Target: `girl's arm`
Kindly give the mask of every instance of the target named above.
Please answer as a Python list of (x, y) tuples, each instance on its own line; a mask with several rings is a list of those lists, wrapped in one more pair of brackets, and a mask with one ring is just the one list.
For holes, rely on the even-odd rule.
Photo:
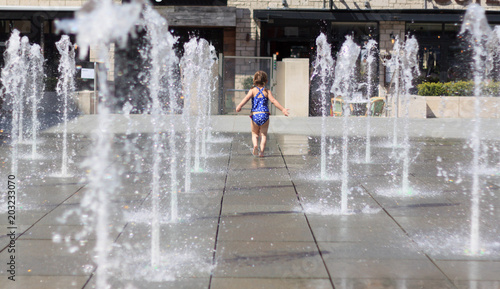
[(252, 89), (251, 88), (245, 97), (236, 108), (236, 112), (240, 112), (243, 106), (250, 100), (253, 95)]
[(272, 103), (280, 110), (281, 110), (284, 115), (287, 116), (289, 115), (288, 110), (281, 105), (280, 104), (273, 96), (270, 90), (267, 90), (268, 94), (268, 97), (271, 102)]

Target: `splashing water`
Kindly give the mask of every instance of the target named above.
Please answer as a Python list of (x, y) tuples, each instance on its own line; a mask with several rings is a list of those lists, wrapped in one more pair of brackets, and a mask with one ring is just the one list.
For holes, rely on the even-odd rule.
[[(159, 207), (160, 197), (164, 195), (160, 190), (160, 170), (161, 156), (163, 152), (163, 147), (160, 142), (160, 133), (161, 121), (160, 117), (164, 112), (160, 103), (159, 95), (161, 91), (162, 81), (172, 82), (172, 70), (172, 66), (175, 62), (176, 57), (172, 47), (176, 40), (168, 31), (168, 22), (149, 6), (147, 6), (144, 13), (145, 25), (147, 33), (147, 37), (150, 43), (151, 61), (151, 77), (149, 85), (152, 102), (152, 116), (151, 121), (154, 129), (153, 134), (153, 158), (152, 189), (152, 205), (153, 217), (152, 221), (151, 256), (151, 266), (154, 268), (160, 264), (160, 224)], [(171, 138), (175, 137), (174, 134)]]
[(327, 100), (327, 83), (332, 76), (335, 63), (331, 54), (331, 45), (327, 42), (327, 38), (325, 34), (321, 33), (316, 39), (317, 53), (316, 59), (313, 64), (313, 73), (310, 80), (318, 76), (320, 80), (320, 84), (318, 90), (321, 96), (321, 112), (322, 116), (321, 129), (321, 152), (320, 175), (323, 180), (327, 178), (326, 148), (326, 125), (327, 109), (328, 105)]
[[(197, 40), (191, 37), (190, 41), (184, 44), (184, 55), (181, 60), (181, 67), (183, 71), (182, 76), (184, 102), (183, 117), (185, 123), (189, 123), (191, 115), (191, 98), (195, 93), (195, 87), (193, 87), (192, 78), (194, 76), (197, 58), (196, 56)], [(190, 191), (191, 181), (191, 151), (192, 147), (191, 138), (191, 126), (187, 124), (185, 131), (185, 140), (186, 144), (185, 149), (184, 163), (185, 167), (185, 183), (184, 188), (185, 192)]]
[(105, 64), (98, 67), (98, 74), (100, 93), (103, 97), (99, 107), (99, 126), (94, 132), (94, 146), (91, 154), (82, 164), (89, 169), (89, 185), (90, 189), (86, 195), (87, 201), (80, 205), (91, 214), (97, 237), (94, 259), (97, 265), (96, 274), (96, 288), (108, 288), (109, 269), (110, 265), (109, 256), (112, 246), (112, 242), (110, 238), (108, 229), (109, 217), (109, 205), (110, 199), (118, 185), (116, 171), (110, 159), (111, 151), (111, 140), (109, 108), (111, 102), (107, 82), (107, 73), (106, 69), (109, 65), (109, 47), (114, 42), (118, 42), (123, 48), (132, 29), (138, 22), (142, 7), (140, 3), (134, 2), (118, 5), (109, 0), (95, 2), (88, 2), (75, 14), (75, 19), (56, 22), (57, 30), (62, 30), (68, 33), (77, 33), (76, 41), (81, 48), (79, 58), (85, 57), (90, 47), (97, 47), (98, 57)]
[[(179, 220), (178, 213), (178, 191), (179, 181), (177, 177), (178, 153), (177, 154), (176, 136), (175, 115), (179, 109), (177, 101), (181, 94), (180, 89), (175, 85), (175, 81), (172, 77), (168, 77), (168, 87), (170, 87), (169, 95), (170, 125), (169, 149), (170, 167), (170, 185), (171, 203), (170, 207), (171, 213), (171, 222), (176, 222)], [(180, 78), (179, 72), (173, 67), (179, 67), (179, 59), (171, 57), (169, 59), (170, 63), (168, 66), (170, 70), (169, 75), (174, 75), (175, 73), (177, 82)]]
[(357, 60), (361, 50), (359, 46), (353, 41), (352, 37), (347, 36), (338, 54), (337, 63), (335, 70), (335, 78), (332, 86), (331, 91), (336, 97), (343, 97), (344, 102), (343, 107), (343, 129), (342, 156), (342, 178), (341, 201), (341, 213), (347, 213), (347, 204), (349, 191), (348, 156), (349, 137), (348, 132), (349, 126), (348, 121), (349, 115), (348, 102), (353, 98), (354, 83), (354, 76)]
[(21, 47), (20, 51), (21, 53), (20, 64), (24, 69), (18, 77), (20, 77), (19, 98), (19, 116), (18, 123), (19, 121), (18, 130), (19, 128), (18, 137), (18, 142), (24, 142), (24, 116), (25, 104), (27, 101), (28, 85), (27, 87), (28, 73), (28, 69), (29, 65), (28, 60), (30, 49), (29, 39), (24, 35), (21, 40)]
[(408, 36), (406, 42), (401, 42), (398, 35), (396, 37), (394, 46), (391, 52), (392, 57), (385, 64), (392, 73), (392, 78), (391, 83), (394, 83), (393, 94), (394, 94), (392, 103), (394, 108), (393, 115), (394, 120), (393, 129), (393, 140), (392, 147), (394, 151), (398, 146), (398, 129), (400, 109), (399, 105), (402, 105), (403, 113), (403, 140), (401, 146), (403, 150), (401, 157), (403, 159), (402, 174), (402, 181), (401, 194), (413, 194), (413, 190), (410, 188), (409, 181), (410, 148), (409, 133), (409, 119), (410, 91), (413, 86), (413, 81), (418, 72), (418, 41), (413, 37)]
[(471, 136), (470, 143), (473, 151), (472, 170), (472, 180), (471, 225), (471, 232), (470, 251), (473, 256), (479, 253), (479, 229), (480, 209), (479, 209), (481, 194), (479, 187), (479, 162), (481, 141), (480, 137), (481, 117), (480, 119), (481, 107), (479, 97), (481, 94), (481, 86), (484, 79), (484, 67), (486, 66), (487, 52), (486, 45), (489, 35), (491, 35), (491, 30), (487, 22), (484, 9), (479, 4), (471, 4), (467, 9), (461, 29), (460, 34), (468, 33), (468, 39), (473, 49), (473, 60), (474, 100), (474, 127)]
[[(212, 121), (211, 117), (212, 113), (212, 104), (213, 100), (217, 95), (218, 83), (218, 79), (219, 81), (218, 75), (215, 75), (209, 85), (209, 90), (207, 106), (207, 117), (206, 121), (207, 125), (204, 128), (206, 132), (203, 134), (206, 135), (205, 140), (202, 147), (202, 156), (208, 157), (207, 152), (207, 142), (214, 142), (215, 140), (212, 135)], [(212, 44), (210, 47), (210, 58), (214, 60), (212, 65), (218, 66), (218, 59), (215, 48)]]
[(13, 175), (17, 175), (18, 167), (18, 149), (20, 125), (19, 121), (21, 112), (23, 108), (22, 94), (23, 86), (22, 75), (24, 75), (25, 68), (21, 53), (21, 39), (19, 30), (14, 30), (6, 44), (6, 50), (4, 53), (4, 57), (5, 65), (1, 72), (1, 81), (4, 87), (4, 92), (9, 105), (12, 107), (12, 119), (11, 142), (12, 151), (11, 158), (11, 172)]
[(391, 84), (394, 84), (393, 94), (396, 94), (392, 98), (392, 102), (393, 112), (392, 110), (393, 118), (393, 137), (392, 146), (394, 151), (398, 145), (398, 127), (399, 107), (400, 85), (400, 80), (401, 58), (402, 48), (400, 42), (399, 35), (396, 35), (395, 42), (393, 48), (391, 52), (391, 59), (383, 64), (391, 71)]
[(59, 73), (58, 83), (56, 89), (58, 95), (62, 97), (63, 101), (63, 145), (61, 171), (61, 177), (67, 177), (71, 175), (68, 172), (68, 143), (67, 139), (68, 131), (67, 127), (68, 125), (68, 101), (74, 92), (75, 88), (74, 77), (76, 72), (75, 67), (75, 52), (72, 44), (70, 41), (69, 36), (63, 35), (60, 40), (61, 41), (56, 42), (56, 46), (61, 56), (58, 69)]
[(29, 57), (29, 79), (28, 83), (31, 83), (30, 92), (30, 98), (32, 113), (32, 126), (31, 130), (32, 144), (32, 148), (31, 159), (34, 160), (42, 157), (37, 153), (37, 135), (40, 125), (37, 113), (38, 109), (38, 105), (43, 94), (45, 88), (44, 77), (44, 59), (42, 54), (41, 47), (37, 44), (33, 44), (31, 47)]
[(202, 93), (200, 101), (202, 101), (203, 107), (201, 112), (202, 114), (202, 131), (201, 136), (202, 140), (201, 149), (201, 155), (204, 159), (205, 163), (208, 156), (207, 151), (207, 141), (209, 141), (211, 137), (211, 121), (212, 99), (215, 95), (217, 90), (217, 86), (218, 76), (214, 72), (214, 66), (217, 67), (218, 59), (216, 53), (215, 47), (213, 45), (209, 45), (208, 49), (205, 49), (206, 56), (205, 56), (203, 64), (203, 68), (205, 72), (202, 76), (204, 79), (202, 83), (203, 85)]
[[(207, 124), (209, 109), (208, 105), (209, 101), (211, 88), (212, 68), (216, 59), (212, 53), (214, 51), (214, 47), (208, 43), (205, 39), (199, 39), (197, 42), (197, 52), (196, 54), (198, 58), (196, 62), (198, 65), (197, 70), (196, 95), (196, 99), (197, 113), (195, 129), (195, 149), (194, 172), (201, 172), (205, 170), (200, 165), (201, 155), (204, 155), (204, 161), (206, 161), (206, 135), (208, 124)], [(191, 103), (192, 107), (195, 103)]]
[(402, 94), (403, 98), (404, 112), (403, 132), (404, 132), (403, 146), (404, 150), (403, 155), (402, 194), (411, 194), (412, 190), (409, 184), (410, 145), (409, 134), (409, 120), (410, 98), (410, 90), (413, 86), (412, 81), (418, 73), (418, 50), (419, 48), (417, 40), (412, 36), (407, 39), (404, 46), (404, 52), (402, 60), (401, 77), (403, 81), (403, 89)]
[(5, 65), (2, 71), (1, 80), (4, 86), (7, 103), (12, 109), (13, 114), (12, 119), (11, 143), (12, 149), (12, 171), (17, 173), (18, 159), (18, 145), (24, 141), (24, 112), (26, 104), (31, 104), (31, 108), (32, 112), (31, 117), (32, 121), (31, 128), (31, 140), (32, 150), (31, 159), (39, 158), (36, 152), (36, 139), (39, 126), (37, 111), (39, 101), (44, 89), (44, 79), (43, 65), (44, 61), (40, 46), (36, 44), (30, 45), (27, 36), (20, 38), (20, 32), (14, 29), (7, 43), (7, 48), (4, 54)]
[[(497, 72), (500, 67), (500, 59), (498, 49), (500, 46), (500, 26), (496, 25), (493, 30), (490, 34), (486, 45), (487, 47), (487, 60), (485, 61), (486, 69), (489, 73), (489, 78), (496, 81), (500, 81), (500, 73)], [(491, 96), (496, 96), (495, 94)]]
[(142, 10), (142, 3), (134, 1), (129, 2), (124, 5), (119, 5), (110, 0), (103, 0), (99, 1), (90, 1), (84, 4), (80, 10), (75, 14), (75, 19), (67, 20), (56, 20), (55, 24), (58, 31), (64, 31), (69, 34), (76, 34), (76, 41), (80, 47), (79, 54), (79, 58), (82, 59), (86, 56), (91, 46), (94, 47), (101, 43), (108, 44), (116, 42), (122, 47), (126, 46), (129, 32), (133, 32), (135, 26)]
[[(179, 60), (172, 47), (177, 40), (168, 30), (168, 22), (156, 12), (152, 7), (148, 6), (145, 10), (145, 25), (148, 33), (147, 36), (149, 40), (151, 48), (151, 62), (153, 65), (152, 82), (150, 86), (153, 100), (153, 115), (152, 122), (159, 125), (160, 120), (158, 113), (166, 113), (165, 109), (161, 109), (158, 97), (161, 95), (168, 95), (169, 101), (170, 125), (168, 147), (168, 157), (170, 169), (170, 222), (178, 222), (178, 186), (179, 182), (177, 178), (177, 160), (178, 156), (176, 144), (176, 134), (175, 115), (179, 109), (177, 102), (180, 92), (175, 84), (179, 77), (175, 68), (179, 66)], [(159, 175), (159, 171), (154, 170), (154, 175)], [(154, 143), (160, 140), (155, 136)], [(157, 220), (159, 214), (153, 214)], [(159, 131), (156, 131), (154, 135), (158, 135)], [(152, 252), (152, 257), (157, 259), (153, 255), (156, 253)], [(156, 250), (159, 249), (155, 244)], [(158, 259), (153, 262), (157, 263)]]
[[(366, 44), (364, 48), (367, 53), (366, 63), (367, 67), (367, 92), (368, 104), (367, 109), (370, 110), (370, 98), (373, 88), (373, 84), (375, 73), (374, 66), (376, 58), (377, 50), (377, 42), (371, 38)], [(367, 120), (366, 137), (365, 160), (366, 164), (371, 162), (371, 111), (367, 111)]]

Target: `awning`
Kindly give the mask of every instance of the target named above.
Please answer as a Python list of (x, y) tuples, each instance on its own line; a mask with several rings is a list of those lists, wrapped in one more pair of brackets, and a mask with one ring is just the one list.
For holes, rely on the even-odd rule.
[[(259, 22), (285, 22), (293, 21), (296, 23), (302, 21), (317, 21), (321, 20), (343, 22), (368, 22), (391, 21), (424, 22), (453, 23), (461, 22), (466, 10), (419, 9), (403, 10), (374, 10), (370, 9), (364, 10), (356, 10), (298, 9), (268, 9), (266, 10), (254, 10), (254, 19)], [(500, 11), (486, 11), (486, 16), (489, 23), (500, 23)]]
[(236, 27), (236, 8), (232, 7), (210, 6), (154, 6), (154, 9), (163, 17), (168, 20), (169, 26), (204, 27)]
[(0, 6), (0, 20), (20, 20), (36, 18), (42, 18), (46, 20), (49, 20), (61, 18), (68, 18), (73, 17), (74, 13), (82, 7), (72, 6)]

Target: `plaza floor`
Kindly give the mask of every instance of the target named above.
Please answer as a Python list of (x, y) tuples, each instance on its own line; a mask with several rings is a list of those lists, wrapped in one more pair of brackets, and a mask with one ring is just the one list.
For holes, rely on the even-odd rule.
[[(212, 137), (207, 141), (206, 155), (200, 157), (200, 168), (190, 173), (190, 181), (186, 182), (185, 159), (187, 143), (185, 137), (186, 126), (181, 118), (176, 118), (176, 170), (171, 171), (172, 157), (168, 148), (170, 119), (166, 116), (159, 125), (165, 150), (160, 163), (160, 252), (152, 250), (151, 240), (153, 219), (152, 172), (155, 157), (152, 151), (151, 135), (154, 130), (149, 117), (140, 115), (112, 115), (112, 151), (102, 163), (109, 173), (106, 184), (114, 189), (106, 196), (108, 223), (96, 231), (94, 184), (89, 177), (89, 157), (95, 149), (91, 135), (98, 125), (97, 116), (83, 116), (71, 121), (68, 127), (69, 176), (61, 177), (62, 126), (51, 127), (41, 132), (37, 146), (39, 158), (31, 160), (31, 145), (28, 141), (19, 145), (19, 168), (16, 176), (15, 253), (8, 252), (11, 243), (6, 192), (11, 165), (9, 144), (0, 145), (1, 182), (0, 221), (0, 288), (98, 288), (99, 278), (104, 278), (111, 288), (319, 288), (459, 288), (500, 289), (500, 124), (498, 120), (484, 118), (481, 122), (481, 158), (479, 176), (479, 202), (473, 202), (470, 140), (474, 122), (466, 119), (442, 119), (410, 120), (408, 125), (385, 118), (370, 119), (371, 161), (366, 163), (367, 118), (348, 119), (348, 179), (342, 178), (343, 119), (328, 118), (323, 124), (321, 118), (296, 118), (272, 117), (267, 149), (263, 158), (252, 156), (248, 116), (214, 116)], [(406, 130), (411, 146), (409, 152), (409, 191), (402, 191), (404, 159), (402, 143)], [(100, 264), (96, 245), (107, 235), (110, 243), (108, 261)], [(321, 178), (321, 135), (322, 124), (326, 133), (326, 170)], [(8, 261), (15, 254), (15, 281), (9, 280)], [(177, 194), (171, 194), (172, 180), (178, 180)], [(152, 254), (158, 254), (159, 263), (154, 268), (151, 264)], [(343, 182), (350, 192), (346, 197), (341, 194)], [(474, 241), (478, 241), (478, 252), (470, 252)], [(174, 222), (171, 215), (175, 206), (178, 214)], [(196, 157), (193, 137), (191, 158)], [(399, 135), (394, 143), (394, 125)], [(341, 211), (341, 202), (347, 205), (347, 211)]]

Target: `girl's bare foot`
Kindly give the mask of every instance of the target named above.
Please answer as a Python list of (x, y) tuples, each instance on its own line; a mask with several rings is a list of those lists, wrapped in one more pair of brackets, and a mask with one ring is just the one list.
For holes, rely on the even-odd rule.
[(262, 150), (259, 155), (259, 157), (264, 157), (264, 153)]
[(258, 151), (258, 147), (256, 145), (253, 149), (252, 154), (255, 156), (257, 156)]

